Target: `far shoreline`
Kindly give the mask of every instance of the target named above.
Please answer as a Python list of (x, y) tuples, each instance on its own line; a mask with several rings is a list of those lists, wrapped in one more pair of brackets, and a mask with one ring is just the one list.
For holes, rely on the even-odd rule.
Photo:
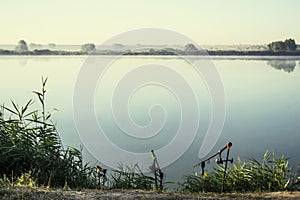
[(255, 56), (259, 56), (263, 58), (268, 56), (273, 57), (300, 57), (300, 50), (294, 51), (247, 51), (225, 50), (221, 50), (213, 51), (209, 50), (205, 51), (206, 50), (190, 52), (178, 51), (170, 51), (163, 49), (148, 51), (149, 50), (141, 51), (99, 51), (89, 52), (77, 51), (55, 50), (44, 49), (38, 50), (32, 50), (24, 51), (8, 50), (0, 49), (0, 56), (188, 56), (203, 57), (208, 56), (212, 57), (219, 56), (230, 57), (237, 56), (241, 57), (248, 56), (250, 57)]

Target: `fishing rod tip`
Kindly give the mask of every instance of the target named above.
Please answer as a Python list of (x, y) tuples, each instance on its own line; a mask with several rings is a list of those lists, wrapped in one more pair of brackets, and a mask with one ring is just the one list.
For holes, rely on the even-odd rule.
[(227, 144), (227, 148), (230, 149), (232, 145), (232, 142), (228, 142)]

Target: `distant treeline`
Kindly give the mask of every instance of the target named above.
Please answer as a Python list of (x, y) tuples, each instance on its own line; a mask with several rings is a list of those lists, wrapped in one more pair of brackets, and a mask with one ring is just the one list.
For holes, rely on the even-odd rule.
[(47, 49), (35, 50), (30, 51), (30, 50), (23, 51), (11, 50), (6, 50), (0, 49), (0, 55), (84, 55), (88, 53), (84, 52), (78, 51), (73, 51), (51, 50)]
[[(230, 56), (300, 56), (300, 52), (294, 39), (287, 39), (284, 41), (278, 41), (272, 42), (267, 45), (269, 49), (263, 50), (205, 50), (198, 48), (193, 44), (185, 44), (184, 49), (162, 48), (154, 48), (132, 49), (124, 49), (124, 45), (120, 44), (114, 44), (113, 47), (118, 49), (110, 50), (112, 49), (104, 50), (98, 50), (95, 44), (91, 43), (86, 43), (81, 46), (81, 50), (77, 51), (70, 51), (47, 49), (39, 49), (29, 50), (27, 44), (24, 40), (20, 40), (18, 44), (14, 50), (6, 50), (0, 49), (0, 55), (157, 55), (161, 56), (168, 55), (197, 55)], [(47, 45), (50, 47), (55, 48), (55, 43), (51, 43)], [(36, 48), (32, 43), (30, 46)]]
[(203, 56), (207, 55), (218, 56), (300, 56), (300, 51), (276, 51), (278, 52), (270, 51), (245, 51), (225, 50), (219, 50), (213, 51), (210, 50), (206, 51), (197, 51), (193, 52), (175, 51), (155, 51), (151, 52), (147, 51), (146, 52), (142, 51), (136, 52), (127, 52), (123, 54), (125, 55), (188, 55)]
[(10, 50), (6, 50), (0, 49), (0, 55), (29, 55), (27, 56), (34, 55), (155, 55), (159, 56), (170, 55), (168, 56), (177, 55), (188, 55), (203, 56), (207, 55), (218, 56), (300, 56), (300, 51), (262, 51), (244, 51), (226, 50), (222, 50), (210, 51), (212, 50), (205, 51), (201, 51), (187, 52), (178, 50), (170, 51), (163, 49), (156, 50), (134, 51), (124, 51), (126, 52), (108, 50), (104, 51), (86, 52), (80, 51), (76, 51), (48, 50), (50, 49), (20, 51)]
[(278, 52), (270, 51), (207, 51), (209, 55), (217, 55), (232, 56), (236, 55), (237, 56), (300, 56), (300, 51), (276, 51)]

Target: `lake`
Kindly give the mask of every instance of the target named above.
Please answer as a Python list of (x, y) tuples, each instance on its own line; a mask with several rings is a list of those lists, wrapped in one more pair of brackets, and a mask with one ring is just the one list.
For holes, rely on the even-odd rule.
[[(177, 57), (139, 56), (120, 57), (111, 62), (111, 57), (100, 57), (101, 61), (110, 62), (108, 67), (101, 72), (86, 74), (91, 77), (80, 80), (85, 72), (83, 68), (89, 69), (89, 64), (97, 66), (98, 59), (85, 56), (0, 56), (0, 63), (1, 71), (0, 102), (11, 107), (10, 100), (16, 101), (21, 106), (30, 98), (36, 99), (32, 91), (40, 89), (42, 75), (49, 78), (47, 86), (47, 109), (51, 111), (57, 108), (53, 118), (57, 123), (57, 128), (64, 144), (77, 147), (84, 145), (85, 159), (93, 164), (100, 163), (116, 163), (115, 157), (122, 156), (118, 161), (128, 164), (135, 165), (133, 161), (125, 156), (117, 155), (119, 150), (135, 153), (137, 157), (142, 154), (146, 159), (137, 159), (143, 170), (152, 163), (150, 149), (157, 150), (158, 161), (162, 166), (167, 165), (163, 170), (166, 174), (168, 181), (178, 180), (182, 175), (193, 172), (193, 165), (200, 161), (198, 154), (210, 125), (213, 116), (212, 112), (218, 112), (219, 104), (225, 105), (225, 118), (220, 137), (211, 138), (214, 142), (204, 159), (221, 149), (230, 140), (233, 144), (230, 154), (236, 161), (238, 157), (242, 160), (252, 157), (261, 160), (266, 150), (274, 150), (278, 156), (284, 155), (289, 158), (290, 164), (294, 166), (300, 162), (299, 148), (300, 134), (300, 62), (300, 57), (228, 57), (214, 56), (209, 63), (213, 64), (218, 74), (215, 81), (222, 83), (224, 98), (217, 99), (212, 103), (214, 93), (210, 91), (210, 85), (215, 83), (205, 81), (205, 74), (198, 74), (191, 65), (203, 64), (203, 59), (196, 57), (190, 57), (191, 64)], [(177, 147), (172, 149), (169, 157), (160, 155), (159, 151), (176, 139), (179, 128), (187, 132), (187, 137), (177, 141)], [(109, 146), (105, 140), (109, 140), (118, 150), (108, 151)], [(99, 130), (106, 134), (101, 140), (95, 134)], [(193, 132), (192, 128), (196, 128), (195, 135), (191, 135), (189, 131)], [(163, 163), (170, 158), (170, 164)], [(210, 166), (215, 167), (215, 163), (211, 162)], [(181, 82), (187, 80), (184, 87)], [(130, 77), (129, 73), (137, 73)], [(120, 94), (113, 94), (116, 90)], [(115, 109), (112, 113), (111, 108)], [(86, 148), (90, 150), (89, 154)]]

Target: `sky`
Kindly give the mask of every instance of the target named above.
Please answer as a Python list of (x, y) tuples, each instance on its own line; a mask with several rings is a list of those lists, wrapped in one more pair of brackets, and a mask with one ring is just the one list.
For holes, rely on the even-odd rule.
[(294, 0), (174, 0), (25, 0), (0, 0), (0, 19), (1, 31), (0, 44), (15, 44), (23, 38), (27, 43), (38, 43), (45, 44), (49, 43), (64, 44), (82, 44), (90, 42), (99, 44), (113, 36), (131, 30), (143, 28), (160, 28), (175, 31), (189, 37), (201, 45), (259, 44), (265, 44), (273, 41), (293, 38), (300, 44), (300, 0)]

